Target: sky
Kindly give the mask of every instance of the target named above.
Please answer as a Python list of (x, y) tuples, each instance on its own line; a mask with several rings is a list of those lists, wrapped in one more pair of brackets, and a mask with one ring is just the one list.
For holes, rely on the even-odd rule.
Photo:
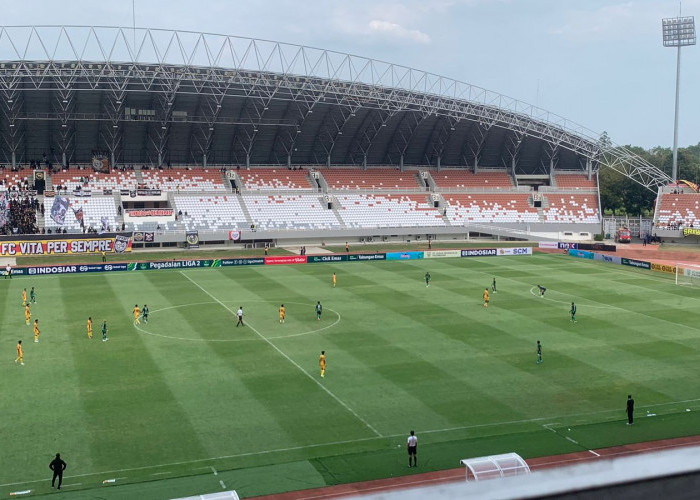
[[(135, 16), (135, 26), (217, 33), (279, 41), (334, 50), (412, 67), (478, 86), (530, 103), (571, 120), (597, 133), (607, 132), (614, 143), (645, 147), (672, 147), (677, 49), (662, 47), (661, 19), (679, 15), (679, 2), (666, 0), (411, 0), (399, 1), (373, 0), (198, 0), (66, 0), (23, 0), (3, 3), (2, 25), (102, 25), (131, 27)], [(700, 143), (700, 47), (693, 46), (682, 49), (679, 147)], [(700, 0), (684, 0), (681, 14), (700, 18)]]

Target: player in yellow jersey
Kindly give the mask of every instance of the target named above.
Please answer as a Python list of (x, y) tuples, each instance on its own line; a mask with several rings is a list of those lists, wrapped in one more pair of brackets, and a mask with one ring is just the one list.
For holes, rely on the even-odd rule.
[(38, 319), (35, 319), (34, 326), (34, 342), (37, 343), (39, 342), (39, 338), (40, 332), (38, 325)]
[(488, 308), (488, 304), (490, 299), (489, 296), (488, 288), (485, 288), (483, 295), (484, 303), (484, 307), (487, 308)]
[(24, 365), (23, 358), (23, 354), (22, 341), (18, 339), (18, 343), (16, 347), (17, 353), (17, 357), (14, 363), (18, 363), (18, 362), (22, 365)]
[(25, 287), (22, 292), (22, 305), (25, 306), (27, 305), (27, 291)]
[(92, 320), (90, 316), (87, 321), (87, 330), (88, 338), (91, 339), (93, 338), (92, 324)]
[(139, 325), (140, 323), (140, 319), (141, 311), (137, 304), (136, 304), (133, 311), (134, 317), (134, 321), (136, 325)]
[(284, 304), (281, 304), (281, 305), (279, 309), (279, 321), (280, 323), (284, 323), (285, 322), (286, 310)]
[(25, 304), (25, 324), (28, 325), (30, 324), (31, 315), (30, 306), (29, 304)]
[(332, 277), (332, 281), (333, 287), (336, 287), (337, 280), (336, 275), (336, 273), (334, 272)]
[(326, 360), (325, 351), (321, 351), (321, 354), (319, 359), (320, 371), (320, 375), (321, 377), (325, 377), (326, 364)]

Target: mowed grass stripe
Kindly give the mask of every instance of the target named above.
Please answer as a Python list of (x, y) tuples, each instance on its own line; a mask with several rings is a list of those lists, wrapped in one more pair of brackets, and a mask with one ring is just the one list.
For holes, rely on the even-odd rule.
[[(272, 447), (281, 442), (293, 439), (278, 424), (280, 412), (269, 411), (247, 387), (243, 378), (257, 372), (264, 360), (266, 347), (260, 342), (190, 342), (147, 335), (145, 345), (163, 373), (171, 391), (176, 395), (206, 450), (204, 455), (190, 458), (198, 459), (254, 450), (261, 446)], [(234, 331), (231, 314), (214, 301), (193, 298), (190, 284), (178, 273), (148, 273), (139, 291), (142, 297), (147, 297), (151, 311), (166, 310), (152, 313), (148, 325), (142, 324), (140, 328), (176, 337), (224, 340), (233, 335), (245, 334), (245, 330)], [(168, 309), (173, 302), (183, 307)], [(193, 301), (197, 306), (188, 307), (186, 301)], [(272, 373), (278, 371), (273, 364)]]
[[(164, 377), (144, 344), (144, 339), (133, 330), (130, 315), (134, 293), (143, 277), (136, 276), (130, 281), (110, 279), (109, 275), (99, 275), (86, 280), (73, 276), (60, 277), (61, 293), (64, 309), (69, 312), (74, 304), (89, 304), (93, 313), (95, 335), (92, 342), (81, 336), (80, 342), (71, 344), (75, 354), (75, 371), (80, 382), (80, 399), (87, 417), (86, 421), (73, 424), (88, 426), (93, 459), (90, 467), (86, 472), (111, 468), (116, 463), (129, 463), (133, 465), (146, 465), (161, 462), (164, 450), (175, 456), (201, 456), (205, 453), (187, 416), (182, 410), (178, 400), (169, 389)], [(107, 319), (109, 330), (109, 341), (102, 342), (100, 333), (101, 321)]]
[[(0, 400), (0, 432), (6, 437), (4, 450), (7, 462), (0, 471), (0, 481), (25, 479), (27, 471), (44, 469), (56, 452), (74, 452), (90, 461), (90, 450), (87, 445), (88, 437), (84, 425), (66, 433), (66, 425), (85, 420), (79, 400), (79, 386), (74, 371), (73, 357), (69, 345), (71, 333), (61, 327), (65, 312), (59, 303), (55, 301), (58, 279), (38, 280), (38, 302), (32, 305), (32, 322), (38, 318), (41, 332), (39, 343), (34, 343), (33, 327), (24, 325), (24, 308), (21, 303), (21, 290), (26, 287), (28, 292), (31, 284), (23, 280), (9, 279), (2, 283), (4, 289), (2, 343), (5, 347), (1, 372), (3, 383), (3, 396)], [(15, 346), (19, 338), (24, 342), (25, 366), (18, 366), (13, 363), (16, 356)], [(71, 415), (69, 422), (64, 422), (62, 415)]]
[[(324, 393), (341, 406), (350, 414), (374, 434), (381, 437), (381, 433), (367, 420), (332, 391), (326, 387), (319, 381), (305, 368), (287, 354), (271, 340), (257, 330), (249, 320), (244, 328), (249, 328), (280, 356), (293, 366), (300, 373), (304, 375), (303, 379), (305, 384), (314, 384)], [(234, 316), (236, 310), (222, 302), (218, 297), (208, 290), (203, 287), (192, 278), (183, 272), (180, 273), (204, 293), (218, 302)], [(319, 401), (319, 405), (325, 405), (328, 399)], [(319, 392), (308, 392), (312, 395), (317, 396)], [(309, 423), (310, 427), (315, 428), (315, 424)], [(266, 382), (273, 383), (268, 378)], [(313, 405), (315, 401), (307, 402)], [(323, 416), (317, 415), (318, 419)], [(299, 380), (298, 374), (296, 379)]]

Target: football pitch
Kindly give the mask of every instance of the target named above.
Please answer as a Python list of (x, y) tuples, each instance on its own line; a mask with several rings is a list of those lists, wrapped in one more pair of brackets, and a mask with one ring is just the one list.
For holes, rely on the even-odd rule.
[[(68, 463), (62, 493), (51, 498), (166, 498), (235, 489), (243, 497), (457, 467), (462, 458), (515, 451), (527, 458), (700, 433), (700, 290), (674, 285), (672, 276), (554, 254), (524, 256), (153, 271), (31, 277), (0, 280), (1, 319), (0, 408), (3, 452), (0, 456), (0, 496), (29, 489), (34, 498), (51, 492), (49, 462), (58, 451)], [(39, 319), (40, 341), (34, 344), (32, 327), (25, 325), (21, 291), (35, 286), (38, 302), (32, 305), (32, 321)], [(412, 428), (419, 438), (418, 467), (409, 470), (404, 443)], [(635, 426), (626, 426), (625, 400), (631, 393), (637, 402)], [(134, 324), (132, 309), (146, 303), (151, 311), (148, 323)], [(484, 309), (482, 294), (496, 276), (498, 288)], [(23, 340), (25, 366), (14, 363), (17, 339)], [(319, 354), (326, 351), (327, 373), (320, 378)], [(242, 305), (245, 326), (236, 327), (236, 312)], [(570, 322), (570, 302), (577, 303), (577, 323)], [(87, 338), (87, 317), (94, 320), (94, 339)], [(537, 364), (536, 340), (543, 344), (543, 363)], [(102, 342), (101, 322), (107, 321), (109, 341)], [(313, 308), (318, 300), (324, 306), (320, 322)], [(287, 307), (285, 323), (279, 323), (279, 305)], [(538, 283), (548, 288), (543, 298), (537, 292)], [(426, 270), (433, 276), (428, 288), (423, 277)]]

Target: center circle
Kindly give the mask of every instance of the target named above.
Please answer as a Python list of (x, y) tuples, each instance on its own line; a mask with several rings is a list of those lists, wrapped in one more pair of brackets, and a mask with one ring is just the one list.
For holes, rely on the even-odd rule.
[[(317, 328), (311, 329), (305, 324), (317, 320), (314, 310), (315, 304), (295, 302), (284, 302), (287, 310), (286, 321), (294, 322), (296, 327), (302, 330), (283, 334), (271, 333), (273, 326), (281, 331), (290, 325), (288, 323), (271, 325), (272, 320), (277, 321), (279, 304), (266, 300), (246, 300), (243, 307), (244, 311), (244, 323), (250, 324), (242, 328), (236, 328), (236, 312), (239, 306), (228, 307), (229, 304), (240, 304), (233, 301), (211, 301), (176, 305), (150, 311), (149, 318), (155, 317), (148, 323), (141, 321), (139, 325), (134, 322), (134, 327), (142, 334), (166, 339), (199, 342), (244, 342), (285, 339), (309, 335), (331, 329), (341, 321), (341, 314), (329, 307), (323, 306), (324, 315), (327, 311), (335, 315), (335, 320), (330, 324)], [(183, 336), (181, 324), (172, 325), (172, 320), (165, 326), (170, 329), (164, 333), (149, 327), (158, 323), (158, 318), (170, 311), (186, 308), (197, 307), (204, 309), (200, 314), (205, 313), (210, 306), (224, 310), (224, 314), (229, 320), (221, 327), (220, 312), (214, 312), (205, 318), (200, 326), (204, 331), (213, 330), (218, 332), (225, 331), (226, 335), (236, 335), (236, 338), (199, 338)], [(306, 316), (300, 320), (293, 307), (290, 311), (290, 306), (304, 306)], [(216, 324), (206, 325), (207, 321), (216, 321)], [(253, 303), (259, 306), (245, 307)], [(250, 314), (252, 308), (254, 313)]]

